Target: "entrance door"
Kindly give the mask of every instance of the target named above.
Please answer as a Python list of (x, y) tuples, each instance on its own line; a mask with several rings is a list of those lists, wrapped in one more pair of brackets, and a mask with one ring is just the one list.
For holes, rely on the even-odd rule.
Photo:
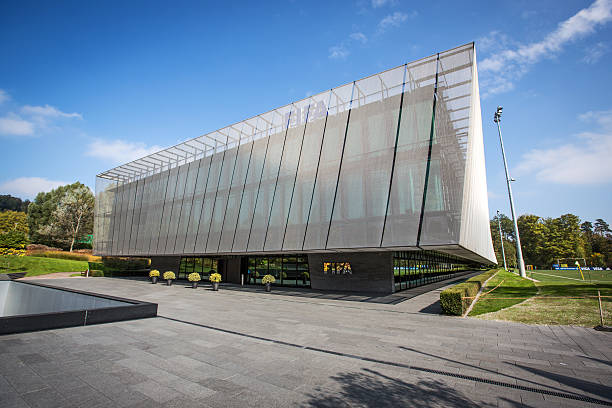
[(216, 264), (217, 272), (221, 275), (222, 281), (223, 282), (227, 281), (226, 280), (225, 265), (225, 260), (223, 259), (214, 259), (212, 264)]

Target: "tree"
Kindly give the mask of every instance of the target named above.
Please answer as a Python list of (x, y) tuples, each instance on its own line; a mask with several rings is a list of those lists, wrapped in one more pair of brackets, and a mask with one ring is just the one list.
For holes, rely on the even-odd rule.
[[(589, 221), (582, 222), (575, 214), (564, 214), (557, 218), (543, 218), (536, 215), (527, 214), (520, 216), (517, 220), (521, 237), (523, 253), (526, 264), (532, 264), (541, 267), (549, 267), (560, 258), (586, 258), (588, 266), (612, 266), (612, 235), (609, 231), (609, 226), (600, 218), (593, 223)], [(500, 263), (502, 263), (497, 216), (491, 222), (491, 230), (495, 252)], [(512, 264), (515, 253), (514, 245), (510, 245), (511, 233), (508, 237), (504, 236), (504, 247), (509, 265)], [(504, 231), (504, 215), (499, 215), (502, 222), (502, 235), (507, 235)]]
[[(516, 249), (513, 238), (513, 225), (511, 220), (503, 214), (500, 214), (499, 219), (501, 223), (503, 244), (506, 260), (507, 267), (516, 267)], [(498, 223), (498, 216), (496, 215), (490, 222), (490, 226), (494, 249), (499, 266), (503, 266), (503, 254), (501, 250), (501, 245), (499, 228)], [(503, 228), (505, 224), (506, 228)]]
[(4, 211), (11, 210), (9, 211), (27, 212), (27, 209), (30, 203), (29, 199), (24, 201), (20, 198), (11, 196), (12, 195), (0, 195), (0, 211)]
[[(58, 187), (47, 193), (43, 192), (39, 193), (30, 205), (28, 209), (28, 224), (30, 231), (30, 240), (33, 242), (53, 246), (60, 246), (66, 248), (70, 247), (70, 240), (67, 240), (65, 233), (61, 233), (56, 229), (48, 227), (54, 222), (54, 214), (63, 198), (68, 192), (85, 188), (93, 198), (90, 190), (83, 184), (77, 182), (72, 184)], [(83, 234), (87, 235), (93, 233), (93, 214), (86, 221), (79, 226), (79, 235)]]
[(612, 229), (611, 231), (608, 223), (607, 223), (602, 219), (596, 219), (594, 225), (594, 233), (601, 235), (599, 236), (604, 236), (608, 233), (612, 233)]
[(49, 223), (39, 229), (39, 234), (49, 236), (65, 245), (69, 244), (71, 253), (77, 240), (82, 239), (91, 232), (93, 225), (93, 218), (95, 198), (88, 186), (80, 185), (68, 190), (61, 199), (53, 212)]
[(27, 223), (27, 218), (26, 213), (22, 212), (7, 210), (9, 211), (0, 212), (0, 247), (9, 248), (23, 248), (28, 243), (27, 239), (29, 230)]
[(541, 266), (545, 265), (548, 263), (543, 255), (546, 242), (546, 229), (542, 219), (538, 216), (529, 214), (519, 216), (517, 222), (521, 239), (523, 256), (526, 264)]

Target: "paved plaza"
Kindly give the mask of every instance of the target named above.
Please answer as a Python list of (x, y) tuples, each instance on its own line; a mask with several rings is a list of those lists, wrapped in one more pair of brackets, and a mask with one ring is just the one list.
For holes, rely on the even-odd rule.
[(269, 294), (258, 288), (223, 287), (215, 293), (206, 284), (195, 290), (180, 282), (170, 287), (141, 280), (108, 278), (46, 280), (47, 284), (159, 303), (157, 318), (0, 336), (0, 407), (267, 407), (302, 406), (333, 407), (433, 406), (487, 407), (564, 407), (612, 405), (612, 334), (586, 328), (563, 326), (539, 326), (441, 316), (436, 301), (443, 284), (383, 297), (278, 289)]

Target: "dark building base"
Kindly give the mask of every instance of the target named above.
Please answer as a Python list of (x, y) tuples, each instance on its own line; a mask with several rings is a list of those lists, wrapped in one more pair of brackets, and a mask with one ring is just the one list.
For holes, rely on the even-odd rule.
[[(322, 290), (371, 292), (384, 294), (393, 293), (393, 276), (392, 272), (393, 252), (360, 252), (358, 253), (316, 254), (308, 254), (308, 261), (312, 288)], [(326, 272), (324, 263), (332, 264), (345, 263), (350, 263), (350, 271), (333, 271), (329, 266)]]
[(261, 284), (261, 278), (266, 274), (272, 274), (276, 279), (275, 285), (299, 287), (308, 287), (319, 290), (340, 291), (369, 292), (379, 294), (387, 294), (453, 277), (457, 273), (466, 269), (465, 260), (435, 251), (407, 251), (401, 252), (381, 251), (371, 252), (313, 253), (294, 255), (289, 254), (210, 256), (157, 256), (151, 257), (151, 269), (157, 269), (162, 273), (168, 270), (174, 271), (179, 279), (186, 279), (189, 272), (200, 272), (207, 281), (210, 268), (222, 274), (222, 282), (240, 284)]

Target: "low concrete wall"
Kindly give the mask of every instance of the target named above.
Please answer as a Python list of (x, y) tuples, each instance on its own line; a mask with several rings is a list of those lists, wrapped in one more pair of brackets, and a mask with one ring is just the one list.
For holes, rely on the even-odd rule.
[(0, 283), (0, 303), (3, 307), (0, 311), (0, 317), (69, 311), (111, 307), (128, 305), (129, 304), (105, 298), (87, 295), (35, 285), (31, 285), (19, 282), (4, 281)]
[[(381, 293), (385, 294), (393, 292), (393, 252), (360, 252), (358, 253), (318, 254), (308, 254), (308, 259), (311, 282), (312, 289), (369, 292)], [(349, 262), (353, 273), (349, 275), (339, 275), (325, 274), (323, 270), (323, 262)]]

